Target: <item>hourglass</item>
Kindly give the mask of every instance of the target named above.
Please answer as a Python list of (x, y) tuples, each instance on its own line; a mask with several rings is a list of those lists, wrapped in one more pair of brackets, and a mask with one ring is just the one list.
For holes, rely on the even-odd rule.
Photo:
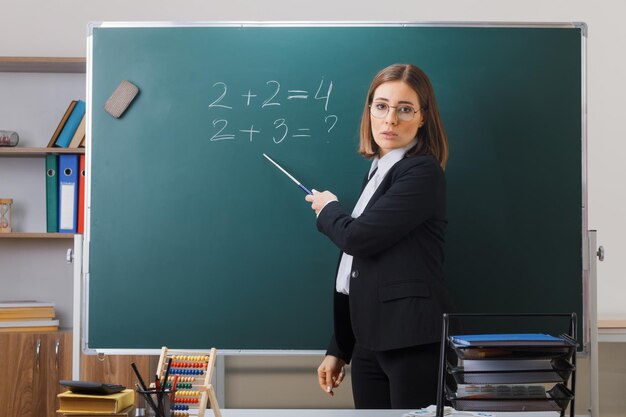
[(10, 199), (0, 199), (0, 233), (11, 233), (11, 206), (14, 200)]

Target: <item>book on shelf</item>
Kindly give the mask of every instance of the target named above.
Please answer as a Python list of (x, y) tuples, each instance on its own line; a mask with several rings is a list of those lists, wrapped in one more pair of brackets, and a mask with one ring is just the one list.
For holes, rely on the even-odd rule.
[(115, 394), (103, 395), (79, 394), (68, 391), (58, 394), (59, 404), (59, 413), (73, 413), (71, 414), (81, 413), (86, 414), (91, 413), (95, 414), (104, 413), (119, 413), (124, 410), (133, 405), (134, 401), (134, 390), (130, 389), (126, 389)]
[(67, 147), (70, 148), (79, 148), (82, 141), (85, 135), (85, 123), (86, 117), (83, 113), (83, 116), (74, 134)]
[(562, 346), (568, 343), (564, 339), (546, 334), (533, 333), (527, 334), (487, 334), (465, 335), (451, 336), (451, 342), (457, 346), (501, 346)]
[(69, 117), (66, 122), (56, 140), (55, 146), (65, 148), (67, 148), (75, 133), (79, 126), (81, 121), (85, 115), (86, 107), (84, 100), (77, 100), (77, 102)]
[(16, 332), (31, 331), (57, 331), (59, 326), (59, 321), (51, 319), (43, 320), (37, 320), (23, 319), (25, 320), (4, 321), (0, 321), (0, 333)]
[(6, 321), (10, 320), (29, 319), (51, 319), (55, 317), (55, 307), (54, 303), (48, 303), (33, 301), (0, 301), (0, 318)]
[(126, 408), (119, 412), (110, 413), (108, 412), (62, 412), (61, 410), (57, 411), (61, 416), (68, 417), (135, 417), (135, 406), (131, 406)]
[(7, 309), (12, 308), (46, 308), (53, 307), (56, 305), (53, 303), (36, 301), (34, 300), (9, 300), (5, 301), (0, 301), (0, 309), (7, 308)]
[(50, 140), (47, 146), (49, 148), (55, 147), (55, 144), (68, 119), (72, 113), (77, 103), (77, 100), (73, 100), (70, 104), (66, 110)]
[(0, 315), (0, 323), (3, 322), (13, 322), (17, 321), (24, 322), (38, 321), (54, 319), (54, 314), (50, 317), (29, 317), (17, 316), (19, 317), (13, 316), (6, 316)]

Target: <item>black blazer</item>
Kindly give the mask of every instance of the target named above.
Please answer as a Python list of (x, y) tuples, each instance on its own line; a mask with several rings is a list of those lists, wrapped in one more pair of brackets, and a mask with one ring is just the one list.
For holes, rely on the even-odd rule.
[(353, 256), (349, 296), (334, 291), (334, 333), (327, 353), (350, 362), (355, 340), (366, 349), (382, 351), (436, 342), (440, 340), (443, 312), (452, 312), (452, 305), (443, 278), (444, 236), (446, 224), (446, 187), (444, 173), (435, 157), (422, 155), (404, 158), (393, 166), (380, 184), (360, 217), (353, 219), (337, 201), (327, 204), (317, 218), (317, 228), (327, 236), (344, 252)]

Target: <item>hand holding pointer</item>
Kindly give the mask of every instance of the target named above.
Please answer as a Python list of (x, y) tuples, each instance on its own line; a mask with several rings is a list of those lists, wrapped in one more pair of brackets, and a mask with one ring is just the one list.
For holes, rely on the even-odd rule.
[(328, 191), (319, 192), (313, 188), (312, 193), (305, 196), (305, 200), (311, 204), (311, 208), (315, 211), (316, 215), (318, 215), (322, 208), (327, 204), (333, 201), (338, 201), (338, 199), (335, 195)]
[(271, 158), (267, 154), (263, 153), (262, 155), (300, 188), (307, 194), (305, 198), (306, 201), (312, 203), (312, 208), (317, 215), (325, 205), (332, 201), (338, 201), (336, 196), (328, 191), (325, 191), (321, 193), (314, 189), (310, 190)]

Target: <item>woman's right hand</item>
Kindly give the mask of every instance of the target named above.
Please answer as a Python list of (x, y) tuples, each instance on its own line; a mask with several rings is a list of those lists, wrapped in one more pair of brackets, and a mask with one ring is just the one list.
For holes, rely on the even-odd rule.
[(338, 201), (337, 197), (329, 191), (320, 192), (314, 189), (313, 188), (312, 193), (305, 196), (305, 200), (310, 203), (311, 203), (311, 207), (314, 211), (317, 216), (319, 213), (325, 206), (327, 204), (332, 201)]
[(343, 380), (345, 373), (344, 366), (345, 368), (345, 362), (339, 358), (331, 355), (327, 355), (318, 368), (318, 378), (321, 389), (332, 397), (334, 394), (332, 389), (339, 386)]

